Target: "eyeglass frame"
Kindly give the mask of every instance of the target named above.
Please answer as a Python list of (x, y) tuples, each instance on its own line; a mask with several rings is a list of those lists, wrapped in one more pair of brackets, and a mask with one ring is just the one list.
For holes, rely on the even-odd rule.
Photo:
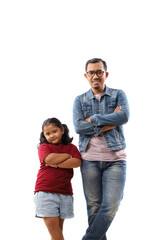
[[(86, 72), (88, 77), (94, 77), (95, 73), (97, 76), (98, 77), (102, 77), (105, 71), (101, 70), (96, 70), (98, 71), (90, 71)], [(87, 74), (89, 73), (92, 72), (94, 73), (90, 76)], [(101, 75), (100, 76), (96, 74), (101, 71)]]

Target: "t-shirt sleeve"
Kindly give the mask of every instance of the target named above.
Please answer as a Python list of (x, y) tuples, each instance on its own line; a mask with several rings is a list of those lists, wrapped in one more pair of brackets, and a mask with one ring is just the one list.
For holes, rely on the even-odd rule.
[(80, 153), (76, 146), (72, 144), (71, 153), (71, 154), (73, 158), (77, 158), (81, 159), (82, 158)]
[(40, 145), (38, 150), (38, 154), (40, 162), (43, 163), (44, 159), (50, 154), (52, 153), (51, 149), (49, 145), (49, 144), (44, 143)]

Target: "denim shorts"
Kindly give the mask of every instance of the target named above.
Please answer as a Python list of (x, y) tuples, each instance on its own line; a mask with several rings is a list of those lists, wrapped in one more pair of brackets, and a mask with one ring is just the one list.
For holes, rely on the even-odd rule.
[(73, 196), (69, 195), (58, 194), (39, 191), (38, 193), (37, 191), (34, 197), (35, 207), (35, 213), (36, 217), (60, 217), (61, 219), (65, 219), (74, 217), (73, 208)]

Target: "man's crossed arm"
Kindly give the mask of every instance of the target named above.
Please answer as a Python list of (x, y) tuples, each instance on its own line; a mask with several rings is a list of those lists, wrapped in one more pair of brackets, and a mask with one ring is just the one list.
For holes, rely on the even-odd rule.
[[(106, 125), (108, 126), (104, 126), (101, 131), (102, 132), (104, 132), (112, 129), (116, 127), (117, 126), (112, 126)], [(114, 111), (114, 112), (118, 112), (121, 111), (122, 107), (121, 106), (117, 106), (115, 110)], [(90, 118), (86, 118), (85, 121), (90, 123), (90, 121), (91, 123)]]

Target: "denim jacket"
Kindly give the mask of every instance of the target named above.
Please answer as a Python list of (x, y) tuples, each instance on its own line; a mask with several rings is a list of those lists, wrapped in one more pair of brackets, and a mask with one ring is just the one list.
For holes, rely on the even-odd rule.
[[(107, 144), (107, 148), (111, 151), (123, 149), (126, 147), (124, 135), (123, 130), (123, 124), (127, 123), (129, 116), (129, 107), (126, 95), (122, 90), (109, 88), (106, 85), (104, 93), (99, 102), (95, 97), (91, 89), (83, 94), (76, 97), (73, 107), (73, 123), (76, 131), (79, 135), (79, 151), (86, 151), (87, 146), (92, 136), (99, 136), (103, 135)], [(105, 125), (116, 126), (114, 129), (101, 133), (102, 130)], [(117, 105), (122, 107), (121, 111), (113, 113)], [(90, 123), (84, 120), (87, 118), (90, 118)]]

